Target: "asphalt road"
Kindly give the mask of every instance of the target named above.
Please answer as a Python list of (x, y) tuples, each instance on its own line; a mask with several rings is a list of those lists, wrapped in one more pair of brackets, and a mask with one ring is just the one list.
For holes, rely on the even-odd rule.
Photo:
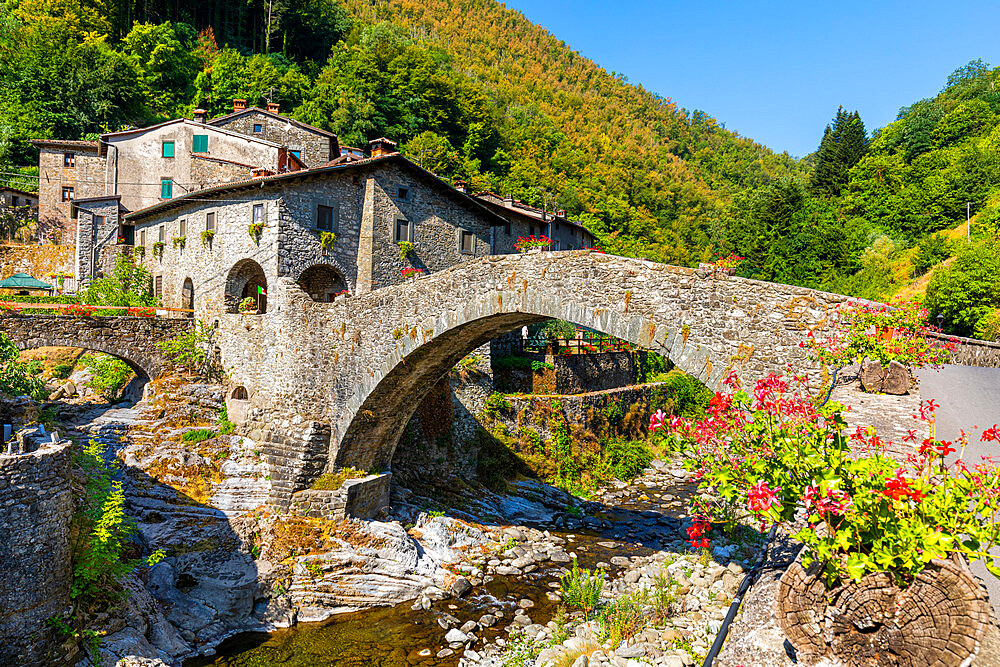
[[(945, 440), (957, 440), (961, 429), (970, 434), (968, 447), (962, 459), (969, 465), (981, 462), (983, 456), (992, 456), (1000, 464), (1000, 444), (994, 442), (984, 443), (980, 441), (980, 435), (983, 430), (1000, 422), (1000, 369), (948, 365), (939, 370), (922, 369), (916, 373), (920, 381), (920, 393), (923, 400), (934, 399), (940, 406), (936, 412), (936, 437)], [(995, 613), (1000, 617), (1000, 581), (989, 573), (980, 561), (972, 564), (972, 570), (985, 579)], [(991, 551), (999, 557), (996, 563), (1000, 564), (1000, 548), (995, 548)], [(953, 460), (957, 457), (957, 453), (949, 457)]]

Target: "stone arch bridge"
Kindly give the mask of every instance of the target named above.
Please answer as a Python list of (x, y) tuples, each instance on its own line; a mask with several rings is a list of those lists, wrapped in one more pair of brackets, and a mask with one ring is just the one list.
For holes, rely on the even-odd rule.
[(607, 333), (668, 356), (677, 366), (712, 387), (734, 370), (747, 384), (773, 371), (784, 372), (790, 363), (819, 381), (819, 370), (797, 345), (808, 331), (826, 327), (834, 308), (848, 297), (795, 287), (726, 276), (586, 251), (484, 257), (399, 285), (356, 296), (340, 297), (333, 303), (314, 303), (295, 283), (284, 277), (271, 290), (267, 315), (223, 315), (217, 339), (228, 376), (241, 395), (247, 390), (246, 413), (252, 434), (265, 441), (272, 469), (272, 502), (286, 504), (294, 492), (307, 488), (322, 472), (349, 466), (374, 471), (387, 469), (402, 431), (428, 390), (466, 354), (498, 335), (547, 318), (558, 318)]
[(60, 346), (80, 348), (109, 354), (122, 359), (141, 377), (154, 378), (169, 367), (168, 361), (156, 346), (158, 342), (166, 340), (190, 329), (192, 321), (186, 318), (168, 319), (136, 317), (79, 317), (60, 315), (6, 315), (0, 318), (0, 331), (6, 334), (20, 351), (39, 347)]

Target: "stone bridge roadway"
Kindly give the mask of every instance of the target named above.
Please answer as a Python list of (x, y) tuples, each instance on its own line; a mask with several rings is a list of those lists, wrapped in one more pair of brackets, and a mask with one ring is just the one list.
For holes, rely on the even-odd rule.
[(848, 298), (801, 288), (731, 277), (712, 277), (698, 271), (586, 251), (485, 257), (399, 285), (356, 296), (339, 297), (333, 304), (312, 302), (292, 281), (280, 278), (270, 291), (267, 315), (221, 315), (217, 339), (228, 378), (248, 390), (247, 416), (251, 428), (265, 443), (272, 469), (273, 503), (286, 504), (294, 492), (309, 487), (320, 473), (347, 465), (371, 471), (387, 470), (402, 431), (427, 391), (467, 353), (499, 334), (548, 318), (559, 318), (613, 335), (670, 357), (679, 368), (716, 387), (731, 369), (749, 383), (772, 371), (784, 372), (790, 362), (819, 381), (819, 370), (797, 345), (808, 330), (825, 327), (834, 308)]
[(168, 361), (155, 345), (191, 328), (191, 319), (170, 319), (135, 317), (79, 317), (64, 315), (6, 315), (0, 318), (0, 330), (8, 336), (20, 350), (51, 346), (67, 346), (102, 352), (121, 358), (141, 377), (154, 378), (168, 367)]

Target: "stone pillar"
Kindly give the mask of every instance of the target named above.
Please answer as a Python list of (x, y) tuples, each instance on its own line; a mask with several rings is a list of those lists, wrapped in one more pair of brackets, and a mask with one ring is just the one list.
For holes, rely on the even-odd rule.
[(59, 641), (45, 620), (69, 607), (71, 577), (69, 527), (73, 506), (70, 479), (71, 456), (69, 443), (65, 442), (46, 446), (27, 454), (9, 456), (0, 454), (0, 664), (28, 666), (53, 664), (53, 653)]
[(366, 181), (358, 248), (357, 267), (357, 277), (355, 291), (356, 296), (372, 290), (374, 265), (374, 234), (375, 198), (375, 179), (370, 177)]

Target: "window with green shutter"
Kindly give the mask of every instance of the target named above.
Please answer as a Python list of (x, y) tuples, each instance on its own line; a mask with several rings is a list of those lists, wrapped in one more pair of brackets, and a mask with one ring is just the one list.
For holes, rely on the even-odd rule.
[(175, 155), (175, 143), (172, 141), (164, 141), (162, 144), (162, 157), (167, 158), (173, 158)]
[(161, 190), (160, 199), (168, 199), (172, 198), (172, 189), (173, 183), (171, 179), (161, 179)]
[(192, 152), (199, 153), (208, 153), (208, 135), (193, 135), (192, 148)]

